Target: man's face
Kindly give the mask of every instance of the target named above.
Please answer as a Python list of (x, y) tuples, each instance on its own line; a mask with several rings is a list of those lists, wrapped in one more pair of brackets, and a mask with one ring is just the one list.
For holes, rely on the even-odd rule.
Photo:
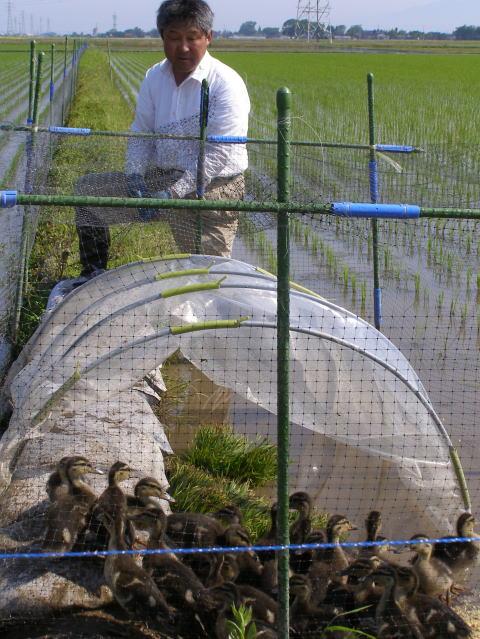
[(203, 57), (212, 38), (212, 33), (205, 34), (202, 30), (195, 26), (181, 23), (171, 25), (164, 29), (163, 34), (163, 42), (166, 58), (170, 61), (177, 85), (182, 82), (193, 72), (200, 62)]

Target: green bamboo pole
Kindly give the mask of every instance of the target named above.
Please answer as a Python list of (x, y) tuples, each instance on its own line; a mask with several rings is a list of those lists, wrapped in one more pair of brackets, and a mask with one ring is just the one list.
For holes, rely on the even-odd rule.
[[(208, 116), (209, 102), (209, 90), (208, 81), (204, 79), (201, 86), (200, 128), (200, 137), (197, 170), (197, 198), (200, 200), (205, 200), (205, 166), (206, 144)], [(199, 209), (196, 216), (197, 220), (195, 236), (195, 253), (199, 255), (202, 251), (202, 241), (203, 223), (201, 210)]]
[[(13, 323), (11, 331), (11, 336), (13, 343), (17, 340), (20, 323), (21, 310), (25, 291), (28, 284), (27, 275), (28, 277), (28, 249), (30, 229), (27, 216), (27, 212), (24, 209), (23, 213), (19, 262), (19, 270), (15, 300)], [(26, 150), (27, 158), (25, 190), (30, 191), (33, 187), (31, 177), (34, 170), (35, 156), (35, 137), (38, 124), (40, 95), (41, 91), (42, 71), (44, 52), (39, 53), (36, 69), (36, 77), (31, 116), (31, 129), (30, 138), (27, 142)]]
[(70, 95), (73, 96), (74, 92), (75, 80), (75, 70), (76, 48), (76, 41), (74, 38), (73, 42), (72, 53), (71, 66), (70, 87), (70, 91), (71, 91)]
[[(374, 77), (372, 73), (367, 73), (368, 100), (369, 140), (370, 151), (369, 154), (369, 168), (370, 186), (371, 202), (376, 203), (378, 198), (377, 187), (377, 172), (376, 163), (375, 136), (374, 94), (374, 90), (373, 83)], [(381, 327), (381, 294), (379, 272), (378, 233), (378, 221), (372, 217), (371, 222), (372, 236), (373, 258), (374, 292), (374, 324), (379, 331)]]
[[(277, 489), (278, 511), (278, 543), (286, 548), (279, 551), (277, 556), (278, 568), (278, 587), (279, 607), (278, 636), (282, 639), (289, 638), (289, 524), (288, 520), (289, 492), (288, 467), (289, 463), (289, 330), (290, 319), (289, 296), (290, 292), (289, 235), (289, 214), (287, 210), (278, 213), (277, 259), (278, 267), (277, 292), (277, 408), (278, 430), (277, 434), (278, 450), (278, 472)], [(291, 97), (290, 91), (285, 87), (277, 90), (278, 134), (277, 159), (278, 163), (278, 202), (288, 203), (290, 196), (290, 148), (289, 144)]]
[[(152, 138), (159, 139), (192, 140), (199, 140), (200, 136), (187, 136), (163, 134), (132, 132), (102, 131), (104, 130), (89, 130), (88, 134), (93, 136), (130, 137)], [(339, 143), (321, 142), (291, 141), (289, 146), (300, 146), (326, 148), (351, 149), (356, 150), (370, 150), (370, 145), (364, 144), (355, 144)], [(254, 144), (278, 145), (278, 140), (266, 140), (251, 138), (244, 138), (241, 143)], [(10, 123), (0, 124), (0, 130), (19, 131), (28, 131), (29, 128), (21, 125), (15, 126)], [(85, 130), (72, 128), (69, 134), (81, 136), (85, 135)], [(420, 153), (425, 152), (420, 148), (413, 148), (412, 153)], [(50, 128), (46, 127), (38, 131), (50, 132)], [(385, 153), (389, 151), (381, 151)]]
[[(332, 214), (332, 203), (314, 204), (303, 204), (292, 202), (287, 203), (259, 201), (198, 200), (145, 198), (129, 198), (57, 195), (39, 195), (16, 193), (16, 205), (38, 205), (67, 206), (139, 208), (190, 209), (213, 210), (230, 210), (246, 212), (270, 212), (274, 213), (287, 212), (292, 212), (316, 214)], [(480, 219), (480, 209), (462, 209), (420, 208), (420, 218)]]
[(28, 113), (28, 117), (27, 121), (30, 125), (32, 120), (33, 106), (33, 102), (35, 82), (36, 55), (35, 52), (36, 43), (33, 39), (30, 43), (30, 65), (29, 96)]
[(55, 44), (51, 44), (50, 69), (50, 78), (49, 111), (49, 121), (50, 125), (53, 125), (53, 111), (54, 89), (54, 64), (55, 48)]
[(113, 81), (113, 74), (111, 56), (110, 41), (108, 37), (107, 38), (107, 47), (108, 57), (109, 67), (110, 79), (112, 83)]
[(64, 49), (64, 67), (63, 71), (62, 90), (62, 108), (61, 123), (64, 124), (65, 122), (65, 106), (66, 90), (65, 85), (66, 87), (67, 65), (67, 54), (68, 38), (69, 37), (65, 36)]
[(37, 67), (35, 88), (33, 105), (32, 116), (32, 130), (36, 132), (38, 129), (39, 105), (40, 102), (42, 73), (43, 59), (45, 54), (41, 51), (38, 56), (38, 62)]

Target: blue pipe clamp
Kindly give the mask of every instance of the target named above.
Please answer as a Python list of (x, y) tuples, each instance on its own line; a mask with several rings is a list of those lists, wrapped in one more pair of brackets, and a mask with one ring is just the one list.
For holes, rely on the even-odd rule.
[(88, 128), (62, 127), (63, 126), (50, 126), (49, 131), (53, 133), (65, 134), (76, 135), (89, 135), (92, 129)]
[(420, 207), (415, 205), (401, 204), (365, 203), (341, 202), (334, 202), (332, 205), (332, 214), (343, 217), (360, 217), (381, 218), (418, 219), (420, 216)]
[(375, 149), (379, 151), (389, 152), (404, 153), (412, 153), (415, 147), (409, 145), (405, 146), (401, 145), (381, 144), (376, 144)]
[(17, 200), (17, 191), (0, 191), (0, 208), (11, 208), (16, 206)]

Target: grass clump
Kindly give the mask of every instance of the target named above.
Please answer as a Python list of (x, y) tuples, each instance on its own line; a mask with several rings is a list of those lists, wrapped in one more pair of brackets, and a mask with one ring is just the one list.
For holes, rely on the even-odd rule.
[(194, 512), (207, 513), (212, 512), (227, 504), (236, 504), (242, 512), (245, 525), (249, 531), (253, 540), (262, 535), (270, 527), (270, 504), (263, 498), (257, 496), (248, 484), (234, 480), (218, 477), (205, 470), (196, 467), (177, 456), (172, 456), (168, 461), (168, 477), (170, 485), (170, 492), (176, 500), (172, 508), (178, 512)]
[(244, 436), (233, 433), (231, 427), (226, 425), (203, 425), (197, 431), (192, 446), (187, 453), (185, 458), (187, 462), (220, 477), (230, 478), (247, 484), (252, 487), (256, 487), (276, 479), (277, 459), (277, 448), (266, 439), (257, 439), (253, 441)]

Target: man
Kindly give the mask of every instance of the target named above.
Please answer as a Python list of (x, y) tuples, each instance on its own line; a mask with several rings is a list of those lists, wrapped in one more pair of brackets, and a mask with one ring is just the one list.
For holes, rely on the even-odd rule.
[[(209, 108), (207, 134), (218, 136), (247, 136), (250, 102), (244, 82), (234, 70), (210, 56), (207, 50), (212, 38), (213, 13), (205, 0), (165, 0), (157, 12), (157, 27), (163, 42), (165, 60), (148, 69), (139, 93), (134, 121), (131, 127), (132, 132), (190, 136), (199, 136), (201, 82), (206, 78), (209, 86)], [(199, 142), (190, 140), (132, 137), (128, 144), (125, 173), (118, 172), (86, 175), (77, 182), (74, 189), (75, 195), (148, 197), (192, 199), (197, 197), (197, 169)], [(198, 213), (186, 210), (164, 211), (84, 207), (78, 207), (76, 219), (82, 268), (80, 280), (88, 279), (107, 267), (110, 238), (108, 225), (131, 221), (167, 219), (180, 253), (194, 253)], [(205, 199), (242, 200), (244, 195), (244, 171), (247, 167), (247, 153), (245, 144), (208, 143), (206, 147), (205, 168)], [(215, 255), (230, 256), (237, 225), (237, 213), (221, 211), (203, 211), (202, 217), (201, 253)]]

